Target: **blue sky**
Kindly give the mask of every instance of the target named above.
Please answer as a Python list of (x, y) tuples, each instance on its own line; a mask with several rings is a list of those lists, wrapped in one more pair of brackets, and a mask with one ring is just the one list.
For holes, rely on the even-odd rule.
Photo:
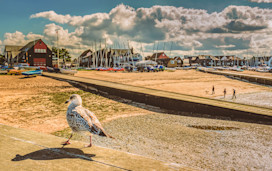
[[(99, 39), (98, 35), (103, 39), (109, 39), (108, 42), (113, 44), (117, 41), (130, 41), (136, 46), (143, 44), (145, 51), (151, 52), (152, 43), (156, 42), (169, 44), (174, 41), (173, 53), (215, 53), (225, 53), (233, 51), (233, 53), (245, 53), (245, 50), (255, 53), (260, 53), (257, 51), (267, 51), (264, 53), (271, 53), (271, 50), (261, 43), (262, 38), (266, 38), (265, 43), (272, 42), (267, 35), (271, 35), (272, 20), (269, 17), (272, 7), (271, 0), (251, 0), (260, 2), (250, 2), (250, 0), (150, 0), (146, 1), (125, 0), (121, 1), (117, 0), (94, 0), (90, 1), (84, 0), (53, 0), (42, 1), (26, 0), (22, 1), (16, 0), (0, 0), (1, 4), (0, 17), (1, 24), (0, 31), (0, 48), (7, 44), (13, 44), (24, 43), (40, 36), (42, 38), (51, 45), (55, 44), (52, 29), (59, 29), (62, 36), (70, 37), (62, 39), (75, 43), (63, 44), (62, 46), (70, 49), (74, 55), (78, 55), (85, 47), (90, 47), (94, 39)], [(97, 13), (103, 13), (108, 15), (95, 17), (95, 20), (101, 20), (100, 26), (94, 26), (93, 20), (85, 20), (80, 23), (74, 24), (75, 20), (73, 16), (82, 17), (92, 15)], [(148, 15), (146, 11), (150, 11), (150, 18), (146, 20), (140, 15)], [(133, 23), (122, 18), (122, 16), (132, 17)], [(113, 26), (116, 22), (116, 18), (121, 21), (128, 24), (123, 25), (117, 22), (117, 26)], [(167, 11), (174, 14), (179, 17), (170, 17)], [(200, 19), (193, 19), (195, 12)], [(199, 28), (192, 26), (193, 24), (204, 26)], [(62, 22), (66, 15), (72, 16), (64, 19), (68, 21)], [(212, 27), (213, 23), (217, 23), (218, 27)], [(189, 39), (193, 42), (184, 42)], [(160, 6), (160, 8), (154, 8), (154, 6)], [(145, 10), (138, 10), (143, 7)], [(216, 16), (211, 14), (216, 12)], [(227, 20), (222, 23), (222, 19)], [(203, 29), (207, 25), (211, 26)], [(178, 41), (175, 36), (180, 38)], [(260, 1), (266, 1), (266, 4)], [(170, 9), (166, 6), (172, 6)], [(41, 13), (50, 11), (50, 13)], [(204, 18), (205, 15), (211, 15)], [(207, 12), (200, 12), (204, 10)], [(58, 18), (51, 18), (55, 16)]]

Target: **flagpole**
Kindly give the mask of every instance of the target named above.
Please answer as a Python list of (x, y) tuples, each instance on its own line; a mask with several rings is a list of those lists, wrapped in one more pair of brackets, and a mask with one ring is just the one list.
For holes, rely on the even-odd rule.
[(58, 41), (58, 30), (56, 30), (57, 36), (57, 57), (58, 69), (59, 67), (59, 54)]

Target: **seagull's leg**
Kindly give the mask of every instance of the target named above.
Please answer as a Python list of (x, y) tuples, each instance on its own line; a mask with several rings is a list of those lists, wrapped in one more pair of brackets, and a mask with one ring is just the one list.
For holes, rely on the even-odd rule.
[(92, 135), (90, 135), (90, 144), (84, 147), (92, 147)]
[(69, 142), (73, 135), (73, 134), (72, 132), (68, 140), (62, 143), (62, 145), (69, 145), (71, 143)]

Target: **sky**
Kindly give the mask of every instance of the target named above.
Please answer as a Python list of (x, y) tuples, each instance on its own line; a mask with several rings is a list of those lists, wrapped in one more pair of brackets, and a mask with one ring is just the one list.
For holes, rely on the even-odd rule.
[(140, 53), (144, 56), (163, 51), (169, 56), (197, 55), (201, 54), (212, 55), (235, 55), (239, 56), (266, 55), (272, 55), (272, 0), (150, 0), (146, 1), (142, 0), (91, 0), (93, 1), (85, 0), (49, 0), (45, 1), (23, 0), (0, 0), (1, 7), (0, 14), (0, 53), (4, 53), (4, 45), (24, 45), (29, 42), (40, 38), (51, 47), (55, 46), (68, 49), (73, 58), (77, 57), (84, 51), (88, 49), (97, 49), (101, 47), (118, 48), (124, 48), (133, 47), (136, 52)]

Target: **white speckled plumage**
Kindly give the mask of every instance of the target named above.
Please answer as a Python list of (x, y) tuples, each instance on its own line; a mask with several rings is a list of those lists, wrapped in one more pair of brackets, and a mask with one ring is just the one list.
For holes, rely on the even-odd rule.
[(107, 135), (104, 130), (99, 121), (95, 115), (95, 114), (90, 111), (82, 106), (82, 100), (80, 96), (76, 94), (74, 94), (70, 97), (69, 101), (71, 102), (69, 106), (68, 105), (67, 116), (67, 121), (69, 125), (73, 132), (88, 131), (93, 134), (97, 134), (97, 135), (110, 137), (112, 136)]

